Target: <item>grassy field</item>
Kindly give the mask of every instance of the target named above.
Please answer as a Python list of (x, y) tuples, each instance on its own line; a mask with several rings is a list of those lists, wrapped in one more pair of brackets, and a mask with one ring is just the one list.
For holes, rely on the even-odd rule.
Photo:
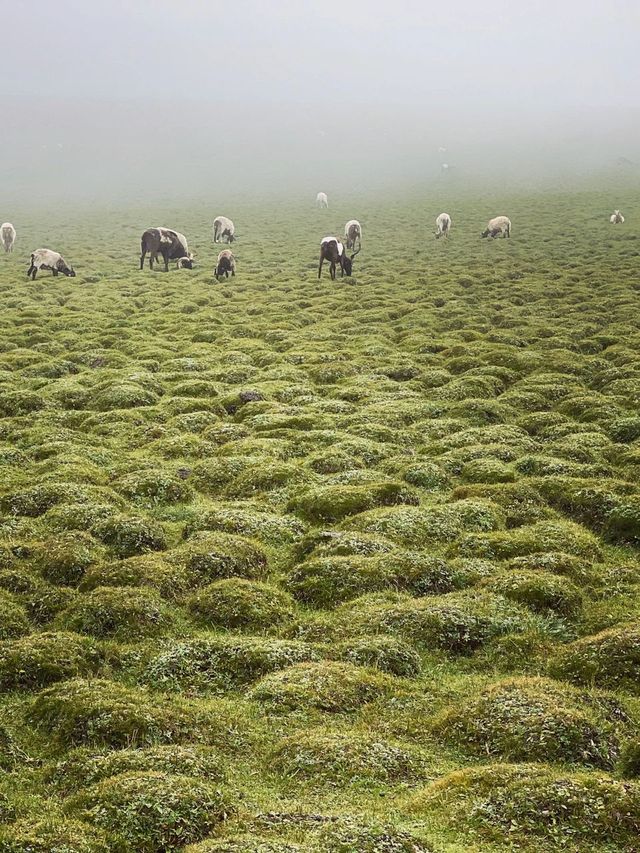
[[(19, 230), (15, 254), (0, 257), (0, 701), (0, 853), (101, 853), (105, 851), (450, 853), (507, 851), (637, 851), (640, 828), (640, 410), (640, 237), (635, 190), (618, 193), (574, 192), (489, 197), (365, 199), (318, 212), (311, 203), (116, 210), (7, 216)], [(159, 223), (185, 232), (199, 263), (195, 270), (138, 271), (139, 235)], [(351, 279), (317, 281), (318, 241), (353, 216), (362, 221), (365, 240)], [(238, 276), (216, 284), (210, 222), (221, 211), (236, 222)], [(60, 250), (78, 277), (25, 279), (30, 252), (41, 245)], [(487, 219), (505, 212), (514, 222), (511, 240), (480, 240)], [(435, 242), (432, 221), (443, 208), (453, 217), (452, 238)], [(614, 206), (627, 216), (623, 227), (607, 224)]]

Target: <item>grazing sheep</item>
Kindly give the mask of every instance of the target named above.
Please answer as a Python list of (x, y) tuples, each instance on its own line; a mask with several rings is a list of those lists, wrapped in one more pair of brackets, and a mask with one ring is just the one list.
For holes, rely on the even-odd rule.
[(500, 235), (504, 238), (511, 236), (511, 230), (512, 226), (509, 218), (505, 216), (499, 216), (490, 220), (486, 229), (481, 235), (484, 238), (489, 237), (494, 238)]
[(149, 268), (153, 270), (153, 263), (158, 260), (158, 255), (162, 256), (165, 266), (165, 273), (168, 269), (170, 260), (178, 260), (186, 257), (191, 263), (191, 269), (193, 265), (192, 256), (189, 252), (186, 238), (183, 234), (165, 227), (156, 227), (145, 230), (141, 238), (140, 270), (143, 269), (145, 257), (149, 252)]
[(624, 223), (625, 219), (623, 215), (621, 214), (619, 210), (614, 210), (613, 214), (610, 217), (610, 223), (615, 224), (620, 224)]
[(235, 258), (231, 250), (227, 249), (221, 251), (218, 256), (215, 273), (216, 280), (219, 280), (223, 275), (228, 278), (230, 272), (232, 277), (235, 276), (236, 264)]
[(16, 231), (14, 227), (11, 223), (5, 222), (0, 227), (0, 235), (5, 252), (8, 253), (12, 252), (16, 237)]
[(327, 208), (329, 207), (327, 194), (323, 192), (318, 192), (316, 199), (316, 204), (318, 208)]
[(436, 219), (436, 228), (435, 237), (438, 238), (443, 237), (447, 238), (452, 224), (451, 218), (449, 214), (443, 211)]
[(334, 236), (327, 236), (321, 242), (321, 247), (318, 275), (320, 280), (323, 263), (326, 260), (330, 262), (330, 275), (332, 280), (335, 280), (337, 264), (341, 269), (341, 275), (352, 276), (352, 264), (353, 260), (360, 250), (360, 248), (350, 256), (346, 256), (343, 244), (339, 242)]
[(75, 277), (76, 273), (66, 262), (60, 253), (51, 250), (46, 248), (41, 248), (31, 253), (31, 264), (27, 272), (27, 277), (31, 276), (31, 280), (35, 280), (38, 271), (42, 269), (51, 269), (53, 276), (57, 276), (59, 272), (68, 277)]
[(346, 249), (355, 249), (356, 239), (360, 248), (361, 248), (362, 236), (362, 227), (359, 221), (355, 219), (351, 219), (345, 225), (345, 230), (344, 234), (346, 242)]
[(235, 227), (233, 222), (228, 218), (224, 216), (219, 216), (214, 219), (213, 226), (213, 242), (215, 243), (222, 242), (225, 237), (228, 244), (233, 242), (235, 239)]

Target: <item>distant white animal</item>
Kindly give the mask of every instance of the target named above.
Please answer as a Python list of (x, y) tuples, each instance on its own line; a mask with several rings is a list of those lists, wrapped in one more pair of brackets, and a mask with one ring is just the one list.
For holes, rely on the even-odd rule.
[(223, 275), (228, 278), (230, 272), (232, 277), (235, 276), (236, 264), (235, 258), (230, 249), (224, 249), (218, 255), (216, 268), (214, 273), (217, 280), (219, 280)]
[(69, 277), (75, 277), (76, 273), (66, 262), (60, 253), (51, 250), (46, 248), (41, 248), (31, 254), (31, 264), (27, 272), (27, 277), (31, 276), (32, 280), (35, 280), (37, 273), (40, 269), (50, 269), (55, 277), (60, 272)]
[(359, 221), (353, 218), (346, 223), (344, 233), (347, 249), (355, 249), (356, 241), (361, 248), (362, 238), (362, 227)]
[(322, 208), (329, 208), (327, 194), (323, 192), (318, 192), (316, 199), (316, 203), (317, 207)]
[(443, 163), (441, 166), (441, 171), (444, 173), (448, 172), (449, 168), (449, 167), (448, 163)]
[(8, 253), (12, 252), (16, 237), (16, 231), (14, 227), (11, 223), (5, 222), (0, 227), (0, 235), (5, 252)]
[(493, 218), (489, 221), (487, 227), (481, 236), (485, 238), (490, 237), (494, 238), (500, 235), (504, 238), (511, 236), (512, 225), (510, 219), (504, 215)]
[(436, 230), (435, 234), (436, 238), (444, 237), (447, 238), (452, 224), (451, 218), (449, 214), (443, 211), (436, 219)]
[[(620, 224), (624, 223), (625, 219), (622, 215), (619, 210), (614, 210), (613, 214), (610, 217), (610, 223), (615, 224)], [(4, 225), (3, 228), (4, 230)]]
[(226, 238), (226, 242), (231, 244), (235, 239), (235, 227), (233, 222), (228, 218), (224, 216), (218, 216), (214, 219), (213, 226), (213, 243), (223, 242), (223, 238)]

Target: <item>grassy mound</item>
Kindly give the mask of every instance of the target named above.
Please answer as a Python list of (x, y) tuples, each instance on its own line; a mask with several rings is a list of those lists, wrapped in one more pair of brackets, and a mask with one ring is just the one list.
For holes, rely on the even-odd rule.
[(298, 844), (291, 844), (258, 837), (253, 834), (251, 836), (245, 835), (240, 835), (222, 839), (210, 839), (185, 847), (183, 853), (306, 853)]
[(174, 690), (223, 691), (243, 685), (274, 671), (286, 668), (294, 664), (319, 659), (319, 653), (310, 645), (304, 642), (269, 639), (260, 637), (243, 637), (219, 636), (177, 642), (153, 658), (144, 669), (143, 679), (151, 686)]
[(97, 523), (92, 529), (93, 534), (113, 551), (116, 557), (125, 558), (152, 551), (161, 551), (166, 549), (166, 541), (164, 531), (161, 525), (156, 522), (140, 517), (121, 514), (107, 518)]
[(171, 552), (171, 560), (181, 567), (196, 580), (205, 581), (236, 577), (248, 579), (257, 579), (264, 575), (268, 560), (265, 550), (257, 543), (243, 537), (217, 532), (196, 532), (188, 541)]
[(152, 553), (142, 555), (108, 563), (101, 563), (88, 569), (79, 585), (81, 592), (91, 591), (100, 587), (149, 587), (156, 590), (164, 598), (171, 600), (182, 597), (193, 585), (193, 579), (186, 570), (172, 560), (168, 561), (163, 554)]
[(398, 639), (381, 635), (344, 641), (327, 649), (327, 656), (353, 664), (373, 668), (389, 674), (404, 677), (415, 677), (420, 674), (422, 667), (420, 656), (410, 645)]
[(550, 662), (549, 671), (554, 677), (566, 679), (577, 684), (590, 685), (611, 689), (620, 689), (640, 696), (640, 626), (634, 622), (605, 630), (597, 634), (581, 638), (560, 649)]
[(88, 745), (117, 748), (182, 742), (201, 739), (198, 715), (189, 708), (178, 703), (169, 704), (158, 700), (144, 690), (131, 688), (103, 679), (84, 680), (76, 679), (54, 685), (42, 691), (34, 700), (27, 714), (30, 723), (42, 729), (63, 746)]
[(12, 824), (0, 827), (0, 852), (5, 853), (110, 853), (112, 847), (102, 833), (85, 822), (73, 819), (52, 816), (41, 820), (36, 818), (19, 820)]
[(0, 590), (0, 640), (19, 637), (29, 632), (30, 627), (25, 608), (17, 602), (11, 594), (3, 590)]
[(98, 638), (112, 638), (125, 641), (155, 636), (166, 632), (174, 623), (175, 617), (158, 593), (150, 589), (133, 587), (98, 587), (72, 602), (57, 618), (56, 623), (58, 627)]
[(610, 769), (617, 754), (617, 739), (614, 727), (603, 712), (596, 699), (590, 702), (580, 693), (548, 679), (536, 678), (522, 678), (503, 681), (489, 686), (477, 696), (443, 712), (434, 719), (430, 726), (433, 732), (482, 756), (495, 756), (514, 761), (569, 761)]
[(72, 586), (78, 584), (90, 566), (102, 559), (104, 550), (100, 548), (93, 537), (86, 533), (78, 531), (63, 533), (58, 536), (49, 538), (37, 546), (34, 550), (33, 564), (45, 580), (53, 584)]
[(259, 631), (271, 628), (291, 619), (293, 614), (291, 597), (276, 587), (263, 583), (236, 578), (231, 578), (214, 582), (203, 588), (189, 598), (187, 603), (192, 614), (205, 625), (222, 628)]
[(543, 571), (511, 570), (499, 573), (483, 582), (486, 588), (511, 600), (524, 605), (536, 612), (543, 613), (551, 611), (566, 617), (575, 616), (582, 606), (582, 594), (580, 588), (569, 579)]
[(84, 747), (77, 748), (69, 752), (65, 758), (47, 769), (46, 775), (47, 781), (66, 791), (74, 791), (123, 773), (154, 771), (189, 776), (210, 781), (220, 781), (225, 779), (224, 763), (216, 749), (200, 745), (179, 745), (173, 744), (139, 749), (126, 748), (107, 752), (96, 752)]
[(25, 689), (34, 689), (77, 676), (86, 676), (96, 672), (103, 660), (102, 654), (94, 642), (87, 638), (70, 633), (44, 632), (0, 643), (0, 690)]
[(347, 485), (318, 487), (305, 493), (290, 501), (289, 509), (300, 514), (306, 519), (314, 523), (335, 522), (348, 516), (357, 514), (376, 507), (403, 504), (418, 505), (418, 496), (405, 485), (394, 482), (383, 483), (371, 483), (365, 486)]
[(601, 555), (599, 544), (596, 538), (583, 528), (571, 522), (549, 521), (526, 526), (510, 531), (499, 531), (482, 534), (474, 534), (463, 537), (459, 545), (453, 550), (458, 553), (491, 559), (508, 559), (542, 552), (559, 551), (587, 558), (598, 559)]
[(426, 774), (426, 763), (417, 751), (353, 731), (344, 733), (330, 733), (321, 729), (300, 732), (286, 738), (279, 743), (269, 757), (270, 765), (289, 779), (323, 781), (333, 785), (340, 785), (371, 781), (394, 783), (424, 778)]
[(249, 693), (250, 698), (267, 703), (275, 709), (290, 710), (314, 708), (333, 713), (350, 712), (390, 690), (392, 682), (384, 675), (352, 664), (333, 662), (311, 662), (297, 664), (264, 677)]
[(355, 818), (343, 818), (338, 821), (332, 822), (320, 831), (318, 838), (318, 848), (321, 853), (349, 853), (357, 851), (361, 853), (432, 853), (434, 849), (413, 834), (403, 831), (392, 825)]
[(114, 835), (116, 850), (133, 850), (143, 853), (169, 853), (178, 847), (203, 838), (234, 811), (233, 799), (214, 785), (192, 777), (150, 771), (122, 774), (99, 782), (69, 800), (66, 805), (66, 811), (92, 823)]
[(162, 470), (140, 470), (126, 475), (113, 484), (115, 489), (127, 499), (140, 505), (149, 507), (188, 502), (193, 498), (193, 492), (191, 488), (185, 481), (174, 475)]
[(554, 849), (565, 849), (569, 845), (579, 845), (575, 849), (589, 849), (588, 845), (599, 842), (616, 845), (633, 843), (640, 827), (640, 787), (637, 783), (621, 782), (603, 774), (591, 773), (569, 774), (556, 772), (543, 766), (498, 764), (454, 772), (428, 787), (414, 798), (410, 808), (417, 813), (438, 813), (448, 821), (460, 821), (483, 837), (496, 842), (525, 843), (531, 838)]

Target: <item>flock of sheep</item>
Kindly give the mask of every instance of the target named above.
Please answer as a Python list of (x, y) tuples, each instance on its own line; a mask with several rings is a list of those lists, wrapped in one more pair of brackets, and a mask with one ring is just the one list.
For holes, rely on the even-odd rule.
[[(189, 250), (186, 236), (165, 226), (146, 229), (141, 239), (140, 271), (144, 266), (145, 257), (149, 254), (149, 268), (162, 257), (167, 272), (171, 261), (175, 261), (177, 268), (193, 269), (194, 257)], [(352, 219), (345, 224), (344, 243), (334, 236), (327, 236), (321, 241), (318, 278), (321, 278), (323, 263), (328, 261), (331, 279), (335, 279), (338, 266), (342, 276), (352, 274), (353, 260), (362, 248), (362, 226), (358, 220)], [(27, 275), (34, 281), (39, 270), (51, 270), (54, 277), (60, 273), (69, 277), (75, 277), (75, 271), (58, 252), (41, 247), (32, 253)], [(231, 244), (236, 239), (234, 222), (224, 216), (217, 216), (213, 223), (213, 242)], [(236, 260), (231, 250), (227, 248), (219, 252), (214, 273), (216, 278), (235, 276)], [(509, 218), (503, 215), (490, 219), (481, 237), (510, 237), (512, 226)], [(16, 230), (11, 223), (5, 222), (0, 227), (0, 239), (6, 253), (12, 253), (16, 238)], [(447, 238), (452, 226), (451, 216), (444, 211), (436, 219), (435, 238)], [(327, 193), (319, 192), (316, 198), (317, 208), (329, 208)], [(617, 208), (609, 218), (611, 224), (622, 224), (626, 220)], [(346, 250), (355, 250), (348, 256)]]

